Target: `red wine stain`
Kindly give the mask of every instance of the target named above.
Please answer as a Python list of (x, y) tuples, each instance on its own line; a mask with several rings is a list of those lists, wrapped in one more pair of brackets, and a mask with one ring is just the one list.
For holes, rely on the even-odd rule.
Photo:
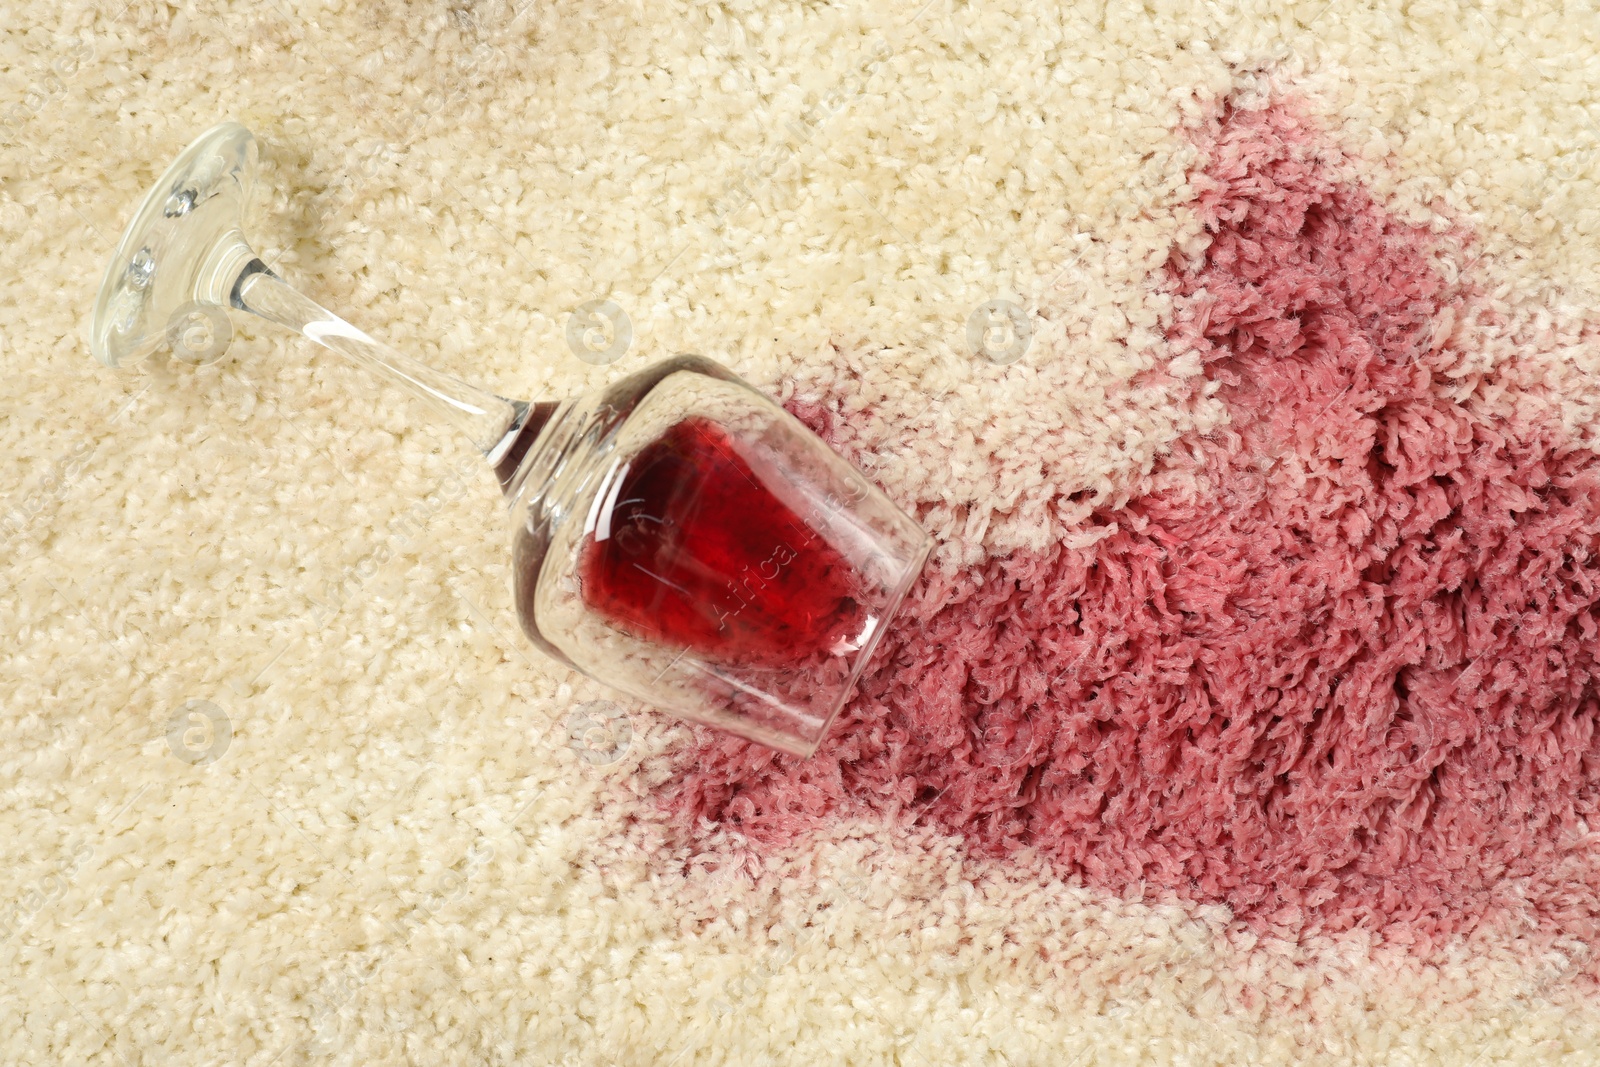
[[(1232, 412), (1228, 427), (1179, 440), (1127, 505), (1095, 513), (1096, 541), (1013, 553), (960, 573), (930, 572), (911, 596), (817, 754), (802, 762), (702, 730), (660, 798), (690, 848), (730, 865), (865, 814), (924, 823), (962, 839), (969, 852), (1037, 864), (1113, 894), (1159, 890), (1228, 907), (1243, 921), (1288, 932), (1371, 928), (1412, 946), (1496, 921), (1594, 943), (1600, 934), (1600, 871), (1592, 829), (1600, 810), (1600, 462), (1529, 402), (1515, 420), (1457, 400), (1473, 354), (1453, 339), (1449, 324), (1499, 312), (1469, 276), (1452, 281), (1432, 265), (1436, 235), (1388, 214), (1366, 189), (1332, 171), (1314, 129), (1289, 108), (1225, 112), (1200, 139), (1206, 166), (1189, 177), (1210, 244), (1153, 279), (1175, 292), (1172, 350), (1200, 353), (1206, 383)], [(1485, 398), (1517, 388), (1514, 380), (1479, 379)]]
[(719, 425), (701, 416), (680, 421), (634, 456), (620, 474), (613, 504), (599, 516), (579, 569), (584, 601), (637, 637), (671, 646), (681, 646), (724, 663), (779, 667), (828, 651), (835, 643), (862, 629), (861, 607), (852, 595), (854, 569), (822, 536), (769, 489), (740, 452), (737, 440)]

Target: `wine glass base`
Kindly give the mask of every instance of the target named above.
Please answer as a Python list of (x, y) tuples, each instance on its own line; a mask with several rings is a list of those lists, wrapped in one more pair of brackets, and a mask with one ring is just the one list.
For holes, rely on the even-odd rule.
[(254, 257), (240, 230), (242, 212), (255, 178), (257, 154), (254, 136), (241, 124), (227, 121), (208, 130), (186, 148), (148, 192), (128, 225), (102, 279), (90, 327), (90, 349), (98, 360), (111, 368), (141, 358), (163, 345), (197, 309), (227, 306), (232, 285)]

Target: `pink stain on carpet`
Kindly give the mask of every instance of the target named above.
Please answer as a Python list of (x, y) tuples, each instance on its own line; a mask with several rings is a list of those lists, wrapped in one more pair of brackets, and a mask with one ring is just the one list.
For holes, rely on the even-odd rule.
[(1200, 350), (1232, 413), (1226, 431), (1181, 441), (1140, 497), (1087, 523), (1113, 530), (1091, 547), (1012, 555), (961, 575), (928, 576), (820, 752), (804, 763), (704, 731), (662, 799), (687, 836), (710, 848), (713, 830), (735, 828), (736, 848), (760, 851), (832, 818), (872, 811), (929, 821), (987, 856), (1023, 855), (1107, 890), (1161, 887), (1188, 899), (1224, 902), (1249, 921), (1304, 930), (1379, 927), (1400, 940), (1465, 929), (1526, 897), (1541, 920), (1592, 938), (1600, 891), (1581, 820), (1593, 819), (1600, 788), (1596, 652), (1600, 638), (1600, 462), (1543, 427), (1494, 422), (1442, 397), (1443, 371), (1457, 361), (1441, 328), (1476, 298), (1429, 268), (1429, 235), (1389, 217), (1361, 188), (1336, 184), (1316, 162), (1311, 136), (1288, 109), (1223, 114), (1207, 134), (1197, 207), (1215, 238), (1201, 261), (1170, 267), (1181, 310), (1169, 340)]

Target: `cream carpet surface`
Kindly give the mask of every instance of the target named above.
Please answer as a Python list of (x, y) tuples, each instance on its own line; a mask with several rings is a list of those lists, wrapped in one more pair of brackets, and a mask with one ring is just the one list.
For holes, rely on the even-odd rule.
[[(1597, 977), (1600, 635), (1600, 14), (1495, 3), (953, 3), (194, 2), (6, 3), (0, 25), (0, 894), (0, 1056), (6, 1063), (473, 1064), (1587, 1064), (1600, 1062)], [(90, 359), (85, 324), (102, 270), (137, 199), (185, 143), (223, 118), (254, 130), (263, 162), (248, 233), (276, 272), (393, 346), (510, 397), (567, 398), (679, 351), (709, 354), (791, 406), (938, 538), (926, 578), (822, 750), (802, 765), (625, 703), (530, 649), (511, 610), (507, 522), (490, 472), (415, 402), (279, 329), (237, 318), (227, 356), (194, 368), (161, 355), (112, 373)]]

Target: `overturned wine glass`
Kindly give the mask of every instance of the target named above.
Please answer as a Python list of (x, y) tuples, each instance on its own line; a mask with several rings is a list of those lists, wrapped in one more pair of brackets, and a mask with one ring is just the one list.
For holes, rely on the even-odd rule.
[(553, 658), (654, 707), (802, 757), (815, 751), (927, 557), (932, 541), (914, 521), (792, 416), (720, 365), (698, 356), (672, 357), (578, 400), (532, 403), (505, 399), (433, 370), (386, 346), (296, 291), (265, 266), (244, 238), (240, 219), (255, 176), (256, 144), (247, 128), (232, 122), (213, 127), (185, 149), (146, 196), (125, 232), (102, 281), (91, 325), (91, 350), (108, 367), (136, 360), (170, 341), (179, 352), (198, 350), (184, 331), (210, 332), (201, 350), (211, 357), (226, 343), (229, 307), (287, 327), (410, 390), (471, 440), (493, 469), (510, 507), (515, 608), (528, 639)]

